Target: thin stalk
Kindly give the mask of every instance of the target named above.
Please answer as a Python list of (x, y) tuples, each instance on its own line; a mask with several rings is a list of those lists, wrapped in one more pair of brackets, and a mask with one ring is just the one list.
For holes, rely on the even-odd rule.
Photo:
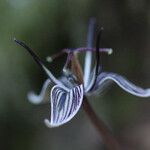
[(84, 110), (97, 130), (101, 137), (108, 150), (120, 150), (120, 147), (118, 142), (109, 130), (107, 126), (105, 124), (96, 114), (89, 103), (86, 97), (84, 95), (83, 105), (82, 105)]
[[(97, 130), (99, 134), (102, 138), (103, 142), (106, 146), (108, 150), (120, 150), (120, 148), (119, 144), (115, 138), (109, 130), (107, 126), (105, 124), (101, 119), (101, 118), (98, 117), (90, 105), (85, 95), (84, 97), (83, 104), (83, 108), (86, 113)], [(72, 64), (72, 69), (78, 80), (80, 84), (83, 84), (83, 74), (80, 63), (79, 62), (76, 55), (73, 55)]]

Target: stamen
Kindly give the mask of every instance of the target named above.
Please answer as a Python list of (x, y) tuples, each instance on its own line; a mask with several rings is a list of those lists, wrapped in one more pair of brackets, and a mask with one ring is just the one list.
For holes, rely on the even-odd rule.
[[(94, 48), (90, 48), (86, 47), (88, 48), (84, 47), (82, 47), (80, 48), (74, 49), (73, 51), (79, 52), (83, 52), (92, 51), (93, 52), (94, 51), (95, 53), (96, 49)], [(98, 52), (99, 51), (100, 52), (104, 52), (108, 54), (109, 55), (111, 55), (113, 51), (113, 49), (109, 48), (99, 48)]]
[[(50, 63), (55, 59), (61, 56), (66, 53), (67, 54), (75, 52), (89, 52), (87, 51), (95, 52), (96, 50), (96, 48), (80, 47), (82, 48), (70, 49), (66, 48), (55, 54), (51, 56), (47, 56), (46, 59), (46, 61)], [(109, 48), (99, 48), (99, 52), (103, 52), (109, 54), (107, 55), (111, 55), (113, 51), (113, 49)]]
[(46, 61), (51, 63), (53, 60), (61, 56), (65, 53), (68, 53), (69, 51), (65, 49), (63, 49), (63, 50), (51, 56), (46, 57)]
[(47, 75), (55, 84), (59, 84), (63, 86), (65, 89), (65, 85), (64, 87), (61, 82), (54, 77), (52, 73), (51, 73), (40, 59), (33, 51), (33, 50), (29, 48), (26, 44), (14, 38), (14, 41), (19, 45), (23, 47), (30, 53), (32, 57), (39, 66)]
[(68, 69), (67, 68), (72, 58), (73, 51), (69, 49), (63, 49), (62, 51), (51, 56), (46, 57), (47, 62), (51, 63), (53, 60), (57, 58), (66, 53), (67, 53), (68, 56), (67, 57), (65, 64), (63, 68), (63, 72), (66, 72), (64, 71)]
[(99, 52), (104, 52), (108, 54), (109, 55), (111, 55), (113, 53), (113, 49), (111, 48), (99, 48)]
[(47, 56), (46, 59), (47, 62), (50, 63), (54, 60), (53, 59), (51, 56)]

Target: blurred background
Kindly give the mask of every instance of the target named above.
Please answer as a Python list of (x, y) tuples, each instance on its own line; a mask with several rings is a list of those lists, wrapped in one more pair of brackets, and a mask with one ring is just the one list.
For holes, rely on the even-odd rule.
[[(73, 48), (84, 47), (86, 43), (89, 18), (94, 16), (97, 20), (97, 24), (104, 27), (102, 39), (102, 47), (111, 47), (114, 51), (112, 56), (102, 55), (103, 69), (106, 71), (112, 71), (127, 77), (131, 81), (137, 85), (146, 88), (150, 87), (150, 1), (146, 0), (93, 0), (37, 0), (0, 0), (0, 148), (6, 150), (68, 150), (96, 150), (105, 149), (100, 137), (88, 118), (82, 109), (71, 122), (61, 127), (50, 129), (45, 126), (43, 122), (44, 118), (49, 118), (50, 114), (50, 105), (34, 105), (28, 102), (27, 97), (28, 91), (33, 90), (39, 93), (43, 82), (46, 78), (45, 74), (42, 72), (24, 49), (16, 45), (13, 41), (14, 37), (25, 42), (44, 60), (46, 56), (50, 56), (64, 48)], [(145, 99), (136, 97), (126, 93), (114, 84), (109, 90), (99, 97), (92, 98), (91, 104), (97, 113), (109, 127), (112, 132), (119, 140), (124, 148), (130, 150), (150, 150), (150, 98)], [(49, 64), (50, 69), (56, 76), (60, 76), (62, 64), (64, 63), (64, 57)]]

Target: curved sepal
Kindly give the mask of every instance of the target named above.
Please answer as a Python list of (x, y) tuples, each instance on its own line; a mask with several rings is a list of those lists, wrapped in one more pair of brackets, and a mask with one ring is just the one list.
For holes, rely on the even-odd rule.
[(125, 78), (120, 75), (113, 73), (108, 73), (104, 72), (102, 73), (98, 76), (96, 84), (93, 90), (96, 90), (94, 91), (101, 89), (107, 84), (108, 84), (109, 81), (113, 81), (124, 90), (129, 93), (136, 96), (141, 97), (150, 97), (150, 88), (146, 89), (141, 88), (135, 85), (129, 81)]
[(50, 121), (47, 119), (45, 119), (45, 124), (49, 127), (57, 127), (66, 123), (72, 119), (76, 114), (81, 106), (83, 99), (83, 85), (80, 85), (73, 88), (68, 91), (65, 90), (65, 89), (58, 85), (56, 85), (52, 88), (51, 93), (51, 117)]
[(27, 97), (30, 102), (34, 104), (39, 104), (43, 102), (46, 91), (49, 85), (52, 83), (50, 79), (47, 79), (44, 83), (41, 91), (39, 95), (38, 95), (33, 92), (32, 91), (28, 93)]

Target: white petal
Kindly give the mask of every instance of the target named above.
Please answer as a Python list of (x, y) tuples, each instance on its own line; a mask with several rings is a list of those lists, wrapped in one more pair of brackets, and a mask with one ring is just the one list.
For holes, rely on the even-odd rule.
[(51, 117), (50, 121), (47, 119), (45, 119), (45, 124), (49, 127), (57, 127), (66, 123), (72, 119), (76, 114), (80, 108), (83, 100), (83, 85), (81, 85), (77, 86), (72, 89), (69, 90), (69, 92), (64, 89), (61, 86), (57, 85), (56, 85), (52, 88), (51, 93)]
[(44, 83), (41, 91), (39, 95), (38, 95), (33, 92), (29, 92), (27, 96), (29, 101), (34, 104), (39, 104), (43, 102), (46, 91), (48, 87), (48, 85), (49, 87), (51, 83), (50, 79), (47, 79)]
[(94, 89), (92, 90), (97, 90), (103, 88), (105, 84), (109, 83), (106, 81), (113, 81), (124, 90), (129, 93), (136, 96), (141, 97), (150, 97), (150, 88), (146, 89), (141, 88), (137, 86), (136, 86), (125, 78), (120, 75), (113, 73), (108, 73), (104, 72), (100, 74), (97, 80), (97, 82)]

